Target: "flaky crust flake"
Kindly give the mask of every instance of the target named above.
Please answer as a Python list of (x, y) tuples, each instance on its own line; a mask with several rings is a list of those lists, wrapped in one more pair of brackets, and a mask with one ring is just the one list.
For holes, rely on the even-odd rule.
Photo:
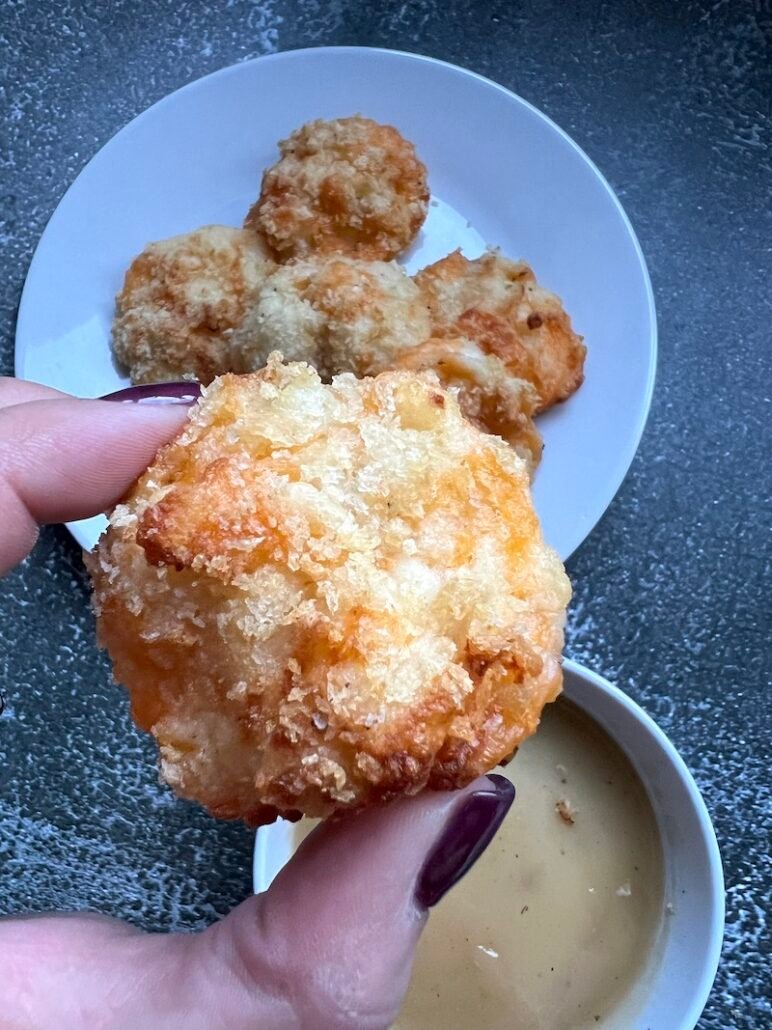
[(557, 556), (544, 544), (531, 503), (525, 466), (506, 444), (473, 428), (433, 376), (393, 371), (365, 381), (343, 374), (326, 387), (306, 364), (283, 365), (275, 356), (262, 373), (214, 381), (178, 439), (165, 448), (110, 519), (110, 526), (89, 558), (101, 642), (110, 652), (116, 676), (130, 691), (135, 719), (159, 741), (163, 776), (181, 795), (198, 800), (219, 816), (266, 823), (280, 813), (322, 816), (422, 790), (457, 788), (495, 766), (535, 730), (543, 706), (559, 692), (562, 627), (570, 587)]

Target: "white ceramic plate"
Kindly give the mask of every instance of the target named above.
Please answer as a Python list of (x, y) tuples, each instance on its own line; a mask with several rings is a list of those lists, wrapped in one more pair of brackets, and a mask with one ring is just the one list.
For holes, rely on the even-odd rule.
[[(565, 559), (590, 532), (614, 496), (635, 454), (650, 404), (656, 357), (656, 330), (653, 298), (644, 260), (626, 214), (601, 174), (564, 132), (531, 105), (495, 83), (459, 68), (417, 55), (365, 48), (323, 48), (282, 53), (229, 67), (180, 89), (141, 114), (104, 146), (79, 175), (53, 214), (34, 255), (21, 301), (16, 336), (16, 374), (82, 396), (98, 396), (128, 384), (112, 363), (109, 340), (114, 298), (130, 260), (150, 241), (216, 222), (239, 225), (259, 191), (262, 170), (276, 159), (276, 142), (308, 119), (361, 113), (395, 125), (413, 142), (428, 168), (434, 201), (425, 227), (405, 262), (411, 272), (460, 246), (472, 258), (489, 245), (500, 246), (507, 256), (529, 260), (542, 284), (560, 294), (587, 346), (586, 382), (577, 395), (539, 420), (546, 447), (533, 492), (547, 539)], [(96, 539), (101, 519), (70, 526), (79, 543), (89, 548)]]
[[(638, 984), (610, 1018), (610, 1026), (634, 1030), (694, 1030), (712, 987), (720, 956), (724, 925), (724, 884), (721, 860), (712, 823), (697, 785), (674, 746), (651, 718), (620, 689), (577, 663), (564, 661), (564, 694), (594, 719), (627, 755), (648, 794), (660, 830), (665, 876), (665, 899), (674, 903), (655, 945), (656, 952)], [(252, 882), (256, 893), (265, 890), (295, 850), (294, 831), (291, 823), (281, 820), (256, 832)]]

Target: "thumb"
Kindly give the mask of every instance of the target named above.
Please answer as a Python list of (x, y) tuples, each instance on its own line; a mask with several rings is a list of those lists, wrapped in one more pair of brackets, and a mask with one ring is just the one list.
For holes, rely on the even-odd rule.
[(267, 892), (247, 901), (196, 940), (199, 960), (210, 967), (205, 980), (238, 981), (243, 989), (227, 995), (232, 1009), (224, 1025), (250, 1026), (255, 1018), (255, 987), (267, 987), (275, 1010), (263, 1025), (367, 1030), (389, 1026), (397, 1014), (408, 985), (415, 947), (429, 910), (471, 866), (488, 846), (514, 799), (514, 789), (506, 778), (496, 775), (480, 779), (460, 793), (427, 793), (391, 806), (327, 821), (310, 834)]
[(71, 1030), (132, 1030), (136, 1027), (241, 1030), (257, 1026), (278, 1030), (380, 1030), (393, 1023), (407, 988), (415, 947), (429, 910), (472, 865), (489, 844), (514, 799), (514, 788), (501, 776), (491, 775), (454, 794), (431, 793), (321, 825), (305, 842), (266, 893), (249, 899), (203, 934), (143, 934), (117, 920), (85, 914), (26, 918), (0, 918), (0, 1029), (67, 1027)]

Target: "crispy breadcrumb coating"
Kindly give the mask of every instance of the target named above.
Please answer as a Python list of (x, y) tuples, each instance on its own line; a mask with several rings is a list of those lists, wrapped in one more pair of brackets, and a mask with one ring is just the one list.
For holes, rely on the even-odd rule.
[(538, 412), (570, 396), (582, 383), (586, 350), (581, 337), (575, 333), (558, 297), (538, 285), (530, 267), (522, 262), (512, 262), (492, 250), (474, 260), (467, 259), (458, 250), (419, 272), (415, 278), (429, 305), (435, 335), (463, 336), (477, 343), (484, 352), (500, 358), (512, 374), (533, 384), (539, 396)]
[(499, 358), (483, 352), (477, 343), (463, 337), (434, 337), (399, 356), (396, 367), (436, 372), (442, 385), (456, 396), (463, 414), (483, 431), (497, 435), (509, 443), (526, 463), (532, 477), (541, 458), (543, 441), (532, 417), (538, 405), (538, 395), (531, 384), (512, 375)]
[(429, 196), (426, 169), (416, 155), (414, 147), (393, 127), (359, 116), (308, 122), (279, 144), (281, 159), (264, 173), (260, 197), (247, 215), (246, 224), (262, 233), (280, 261), (314, 254), (340, 253), (362, 258), (390, 260), (409, 246), (426, 218)]
[(352, 372), (359, 376), (370, 375), (394, 367), (399, 354), (425, 340), (430, 332), (429, 316), (422, 294), (410, 277), (394, 262), (368, 262), (344, 257), (334, 256), (294, 262), (277, 268), (265, 281), (258, 291), (254, 306), (232, 338), (233, 371), (246, 372), (263, 368), (271, 352), (279, 348), (287, 361), (302, 360), (310, 363), (326, 378), (344, 372)]
[(180, 795), (200, 801), (216, 815), (262, 824), (281, 814), (323, 816), (423, 790), (457, 788), (494, 767), (536, 729), (543, 706), (560, 692), (562, 629), (570, 588), (558, 557), (544, 543), (532, 505), (525, 465), (505, 443), (472, 427), (433, 375), (393, 372), (362, 380), (344, 374), (326, 386), (307, 364), (283, 365), (275, 354), (262, 373), (219, 378), (205, 392), (180, 437), (165, 448), (110, 518), (110, 526), (89, 558), (101, 641), (112, 657), (116, 678), (129, 688), (136, 721), (158, 739), (163, 776)]
[(205, 384), (229, 368), (229, 334), (239, 325), (252, 304), (255, 292), (273, 265), (260, 238), (253, 231), (213, 225), (151, 244), (130, 264), (122, 290), (116, 298), (117, 311), (113, 326), (113, 349), (118, 360), (128, 368), (133, 383), (148, 383), (195, 377)]

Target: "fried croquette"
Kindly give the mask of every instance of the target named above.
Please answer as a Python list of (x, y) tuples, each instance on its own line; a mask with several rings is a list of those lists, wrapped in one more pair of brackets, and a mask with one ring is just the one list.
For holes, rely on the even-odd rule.
[(538, 405), (539, 397), (531, 384), (512, 375), (500, 359), (481, 350), (477, 343), (463, 337), (435, 337), (399, 356), (396, 367), (418, 370), (434, 370), (444, 388), (455, 394), (463, 414), (483, 431), (500, 436), (524, 459), (532, 477), (541, 458), (543, 441), (532, 417)]
[(273, 265), (261, 240), (253, 231), (213, 225), (151, 244), (132, 262), (116, 300), (116, 315), (113, 325), (113, 349), (118, 360), (128, 367), (133, 384), (197, 377), (204, 385), (229, 368), (229, 336), (250, 309), (255, 292)]
[(389, 260), (407, 248), (416, 236), (427, 214), (429, 196), (426, 168), (416, 156), (415, 148), (393, 127), (359, 116), (308, 122), (279, 144), (281, 159), (264, 173), (260, 197), (248, 214), (245, 224), (263, 234), (278, 261), (318, 254), (338, 253), (371, 260)]
[(428, 789), (455, 789), (494, 767), (536, 729), (543, 705), (559, 693), (564, 612), (571, 590), (559, 559), (543, 542), (523, 462), (503, 441), (482, 433), (462, 416), (456, 401), (431, 374), (392, 372), (361, 380), (347, 373), (326, 386), (306, 364), (283, 365), (276, 354), (262, 372), (244, 376), (223, 376), (206, 389), (181, 435), (166, 447), (110, 517), (110, 526), (89, 558), (100, 638), (112, 658), (116, 677), (130, 692), (135, 719), (159, 742), (163, 778), (181, 795), (201, 802), (215, 815), (262, 825), (280, 815), (324, 816)]
[(463, 336), (477, 343), (484, 352), (500, 358), (512, 374), (533, 384), (539, 396), (537, 411), (542, 411), (570, 396), (582, 383), (586, 350), (581, 337), (575, 333), (558, 297), (538, 285), (530, 267), (522, 262), (512, 262), (492, 250), (474, 260), (467, 259), (458, 250), (416, 274), (415, 279), (429, 306), (435, 335)]
[(232, 336), (232, 370), (238, 372), (254, 371), (264, 367), (271, 352), (278, 348), (288, 361), (301, 360), (311, 363), (325, 379), (345, 371), (359, 376), (371, 375), (394, 367), (399, 353), (416, 346), (429, 336), (430, 321), (422, 293), (400, 266), (392, 262), (369, 262), (338, 256), (293, 262), (277, 268), (263, 283), (243, 324)]

